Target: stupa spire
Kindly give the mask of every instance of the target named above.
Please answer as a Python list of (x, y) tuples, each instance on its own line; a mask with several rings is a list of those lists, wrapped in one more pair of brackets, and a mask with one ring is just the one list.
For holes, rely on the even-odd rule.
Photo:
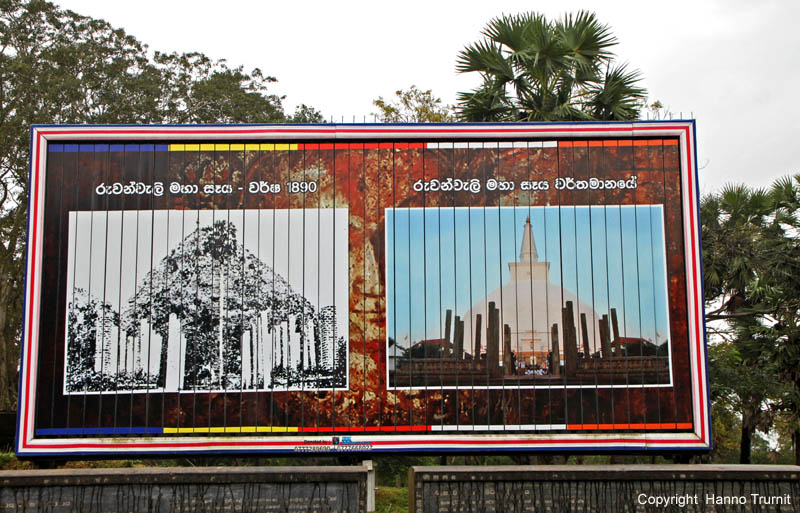
[(538, 254), (532, 232), (529, 215), (528, 215), (524, 226), (522, 242), (520, 250), (519, 261), (522, 262), (539, 262)]

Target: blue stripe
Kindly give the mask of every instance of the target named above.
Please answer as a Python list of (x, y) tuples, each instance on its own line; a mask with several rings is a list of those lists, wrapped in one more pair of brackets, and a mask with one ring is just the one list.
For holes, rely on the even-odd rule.
[(64, 146), (64, 152), (78, 152), (79, 150), (79, 145), (75, 144), (67, 144), (65, 145)]
[(52, 144), (48, 146), (48, 150), (51, 152), (63, 152), (64, 150), (64, 145), (62, 144)]
[(95, 147), (95, 152), (108, 152), (109, 150), (109, 145), (107, 144), (96, 144)]
[(143, 152), (153, 152), (154, 150), (154, 145), (152, 144), (144, 144), (140, 146), (140, 151)]
[(710, 385), (708, 355), (708, 342), (707, 328), (705, 320), (705, 311), (704, 302), (700, 302), (705, 296), (703, 273), (703, 259), (701, 235), (700, 204), (701, 200), (700, 195), (699, 172), (697, 165), (697, 153), (696, 120), (691, 119), (693, 142), (692, 147), (693, 153), (689, 157), (694, 159), (695, 204), (696, 208), (698, 251), (700, 263), (699, 268), (699, 275), (700, 295), (699, 300), (703, 314), (700, 320), (703, 330), (703, 358), (705, 369), (706, 378), (705, 387), (707, 397), (706, 404), (706, 411), (705, 420), (707, 425), (708, 449), (713, 449), (712, 426), (711, 417), (711, 403), (710, 398), (711, 394)]
[(138, 152), (139, 150), (140, 145), (136, 144), (126, 144), (125, 147), (125, 151), (128, 152)]
[(124, 145), (120, 144), (111, 144), (109, 150), (111, 152), (123, 152), (124, 150)]
[(93, 152), (94, 150), (94, 145), (92, 144), (81, 144), (79, 148), (80, 153), (81, 152)]
[(149, 434), (163, 434), (163, 428), (149, 427), (101, 427), (93, 428), (87, 427), (85, 428), (44, 428), (36, 430), (36, 435), (91, 435), (95, 434), (110, 435)]
[(155, 151), (169, 151), (169, 145), (163, 144), (159, 144), (155, 145)]

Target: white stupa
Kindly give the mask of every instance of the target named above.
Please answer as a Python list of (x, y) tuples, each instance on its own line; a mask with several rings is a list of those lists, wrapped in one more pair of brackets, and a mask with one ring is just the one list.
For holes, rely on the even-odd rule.
[[(564, 348), (562, 326), (562, 309), (568, 301), (572, 301), (575, 325), (577, 330), (578, 352), (583, 352), (580, 313), (586, 314), (588, 341), (592, 353), (600, 349), (599, 331), (595, 336), (597, 321), (601, 318), (588, 303), (579, 299), (571, 292), (550, 282), (548, 276), (550, 262), (540, 261), (534, 240), (529, 217), (525, 222), (518, 262), (509, 262), (510, 279), (506, 284), (490, 293), (482, 300), (473, 305), (471, 309), (464, 313), (465, 333), (474, 333), (477, 313), (481, 315), (483, 333), (481, 343), (482, 353), (487, 349), (485, 330), (487, 324), (489, 303), (493, 301), (500, 312), (500, 325), (509, 325), (511, 332), (511, 346), (519, 361), (527, 365), (544, 365), (551, 347), (550, 328), (553, 324), (558, 324), (560, 352), (563, 360)], [(475, 349), (465, 341), (465, 351), (472, 353)], [(500, 351), (503, 345), (501, 340)]]

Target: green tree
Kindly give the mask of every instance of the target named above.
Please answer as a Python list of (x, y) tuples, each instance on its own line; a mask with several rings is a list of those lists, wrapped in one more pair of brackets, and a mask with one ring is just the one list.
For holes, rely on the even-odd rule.
[(717, 407), (716, 412), (721, 415), (723, 409), (739, 416), (739, 455), (738, 462), (744, 464), (750, 463), (754, 435), (756, 430), (766, 433), (772, 428), (779, 406), (785, 398), (786, 387), (780, 379), (779, 369), (771, 356), (771, 343), (754, 336), (749, 324), (753, 319), (737, 322), (735, 342), (720, 342), (709, 347), (709, 371), (711, 375), (711, 398)]
[(460, 73), (478, 72), (483, 82), (474, 91), (459, 93), (458, 116), (465, 121), (563, 121), (586, 120), (636, 120), (646, 97), (646, 90), (640, 86), (640, 72), (628, 70), (627, 65), (614, 63), (614, 54), (609, 50), (618, 42), (609, 27), (599, 22), (593, 12), (581, 11), (575, 15), (569, 14), (556, 21), (547, 20), (543, 15), (531, 12), (517, 15), (506, 15), (493, 19), (482, 32), (484, 39), (468, 46), (459, 54), (456, 69)]
[(103, 21), (82, 16), (41, 0), (0, 0), (0, 410), (15, 408), (24, 272), (23, 253), (26, 229), (27, 183), (30, 125), (40, 123), (208, 123), (321, 121), (320, 113), (304, 104), (294, 116), (287, 117), (282, 106), (282, 98), (268, 93), (268, 87), (276, 80), (257, 69), (247, 72), (241, 67), (229, 67), (225, 61), (215, 61), (199, 53), (179, 54), (150, 53), (147, 47), (133, 37)]
[[(765, 418), (760, 410), (767, 400), (787, 418), (782, 424), (792, 431), (796, 461), (800, 464), (800, 175), (779, 179), (769, 190), (752, 189), (744, 185), (727, 186), (719, 193), (706, 196), (701, 203), (704, 283), (707, 319), (711, 335), (734, 344), (736, 354), (741, 360), (727, 380), (724, 375), (732, 366), (723, 359), (712, 363), (711, 383), (718, 379), (734, 388), (743, 386), (745, 395), (751, 394), (750, 402), (738, 404), (742, 420), (742, 453), (749, 450), (749, 437)], [(754, 392), (746, 392), (751, 383)]]
[(456, 120), (452, 107), (442, 103), (441, 99), (433, 95), (432, 90), (420, 90), (415, 84), (404, 90), (395, 91), (396, 99), (389, 101), (381, 97), (372, 102), (380, 111), (376, 114), (383, 123), (413, 123), (436, 122), (452, 122)]

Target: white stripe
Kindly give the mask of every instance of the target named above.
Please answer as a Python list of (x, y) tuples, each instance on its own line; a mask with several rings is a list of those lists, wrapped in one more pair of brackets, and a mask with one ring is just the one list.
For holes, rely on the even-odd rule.
[(533, 425), (527, 424), (525, 425), (431, 425), (431, 431), (456, 431), (460, 432), (481, 431), (539, 431), (562, 430), (567, 430), (566, 424), (553, 424)]

